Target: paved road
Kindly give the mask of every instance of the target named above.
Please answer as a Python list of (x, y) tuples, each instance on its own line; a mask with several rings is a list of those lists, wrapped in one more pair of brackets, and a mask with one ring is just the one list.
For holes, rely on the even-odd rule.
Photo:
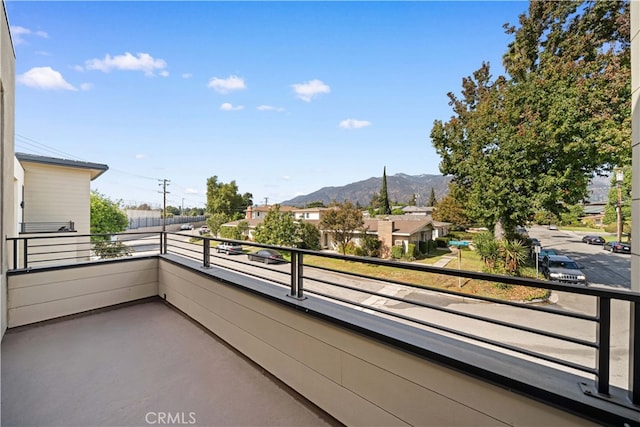
[(602, 249), (601, 245), (589, 245), (580, 241), (586, 233), (558, 230), (549, 230), (545, 227), (536, 226), (529, 229), (529, 235), (540, 240), (543, 247), (557, 250), (561, 254), (570, 256), (581, 265), (590, 285), (603, 285), (629, 289), (631, 285), (631, 258), (629, 254), (611, 253)]

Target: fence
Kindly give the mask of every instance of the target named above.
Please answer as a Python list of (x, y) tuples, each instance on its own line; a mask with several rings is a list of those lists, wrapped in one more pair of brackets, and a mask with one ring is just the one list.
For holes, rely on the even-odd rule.
[[(142, 217), (140, 218), (130, 218), (129, 223), (128, 230), (133, 230), (141, 228), (154, 227), (159, 227), (163, 225), (163, 217)], [(203, 216), (170, 216), (166, 217), (166, 225), (193, 223), (203, 222), (206, 220), (206, 216), (202, 215)]]

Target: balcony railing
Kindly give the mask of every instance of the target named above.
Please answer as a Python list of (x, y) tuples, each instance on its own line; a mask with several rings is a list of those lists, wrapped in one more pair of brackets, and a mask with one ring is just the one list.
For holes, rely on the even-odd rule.
[[(301, 300), (311, 296), (358, 308), (401, 323), (408, 323), (462, 341), (471, 342), (530, 361), (574, 373), (581, 379), (578, 384), (585, 396), (607, 402), (640, 413), (640, 294), (625, 290), (602, 287), (574, 285), (435, 267), (423, 264), (399, 262), (282, 247), (179, 233), (126, 233), (117, 236), (117, 241), (131, 248), (128, 255), (175, 255), (196, 260), (202, 269), (219, 268), (234, 271), (281, 285), (284, 293), (291, 298)], [(543, 302), (535, 304), (485, 297), (391, 278), (388, 273), (376, 274), (362, 274), (349, 271), (351, 263), (418, 272), (430, 277), (456, 277), (505, 285), (539, 288), (588, 300), (583, 310), (572, 310)], [(94, 242), (85, 234), (85, 250), (95, 254), (90, 258), (64, 257), (66, 236), (49, 238), (29, 237), (8, 238), (13, 253), (15, 270), (38, 268), (39, 264), (85, 262), (96, 261)], [(287, 256), (282, 264), (258, 264), (241, 255), (218, 254), (215, 248), (217, 242), (239, 243), (246, 248), (274, 248)], [(628, 327), (627, 367), (612, 355), (612, 337)], [(345, 267), (321, 267), (311, 261), (315, 258), (344, 261)], [(628, 307), (630, 317), (616, 323), (612, 319), (621, 306)], [(616, 385), (610, 380), (616, 371)]]
[(65, 222), (26, 222), (20, 223), (20, 233), (43, 233), (66, 232), (75, 232), (75, 225), (73, 221), (67, 221)]

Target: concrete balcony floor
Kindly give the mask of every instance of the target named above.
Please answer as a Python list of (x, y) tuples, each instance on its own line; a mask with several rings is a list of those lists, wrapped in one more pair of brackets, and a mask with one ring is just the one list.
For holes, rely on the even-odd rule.
[(181, 314), (158, 299), (89, 314), (7, 331), (2, 342), (1, 356), (2, 394), (1, 421), (3, 426), (135, 426), (171, 424), (210, 426), (335, 426), (339, 423)]

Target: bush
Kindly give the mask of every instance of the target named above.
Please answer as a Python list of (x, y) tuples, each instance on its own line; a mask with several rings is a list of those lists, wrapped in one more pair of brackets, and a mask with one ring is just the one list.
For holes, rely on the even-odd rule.
[(450, 239), (446, 238), (439, 237), (435, 239), (436, 247), (437, 248), (447, 248), (449, 245), (449, 240)]
[(406, 256), (407, 256), (411, 258), (417, 258), (420, 254), (416, 244), (412, 243), (409, 243), (408, 246)]
[(392, 247), (391, 248), (391, 257), (394, 259), (400, 259), (403, 257), (404, 251), (404, 247), (402, 246), (394, 246)]

